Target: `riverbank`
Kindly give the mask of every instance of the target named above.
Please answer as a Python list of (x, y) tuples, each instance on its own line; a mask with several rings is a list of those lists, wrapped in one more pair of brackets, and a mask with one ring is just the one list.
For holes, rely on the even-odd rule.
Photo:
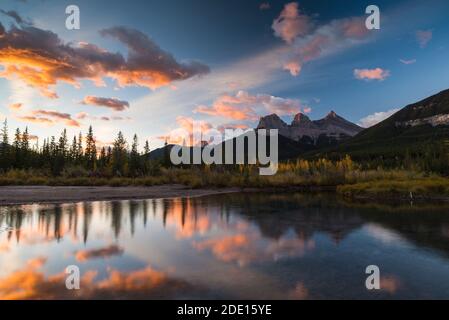
[[(262, 192), (283, 194), (288, 193), (324, 193), (333, 194), (349, 201), (366, 200), (370, 201), (382, 199), (386, 201), (438, 201), (449, 202), (449, 194), (440, 188), (436, 188), (434, 184), (423, 188), (412, 182), (405, 184), (390, 181), (382, 183), (359, 184), (335, 186), (288, 186), (266, 187), (228, 187), (192, 188), (188, 186), (179, 184), (169, 184), (150, 186), (30, 186), (0, 186), (0, 205), (17, 205), (39, 203), (67, 203), (91, 201), (100, 201), (174, 198), (185, 197), (196, 197), (234, 193), (258, 193)], [(415, 187), (410, 189), (409, 184)]]
[(181, 197), (194, 197), (239, 192), (239, 188), (203, 189), (194, 189), (181, 185), (158, 185), (160, 186), (138, 187), (134, 186), (122, 187), (96, 186), (97, 187), (75, 186), (7, 186), (0, 187), (0, 205), (12, 205), (42, 203), (64, 203), (86, 201), (127, 200), (140, 199), (170, 198)]

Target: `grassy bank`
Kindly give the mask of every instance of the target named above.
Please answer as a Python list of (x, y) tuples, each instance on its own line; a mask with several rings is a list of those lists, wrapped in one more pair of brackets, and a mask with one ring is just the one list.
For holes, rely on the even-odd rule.
[(409, 199), (421, 199), (430, 198), (434, 199), (441, 198), (445, 198), (449, 197), (449, 179), (438, 177), (425, 177), (421, 178), (413, 178), (409, 180), (376, 180), (372, 181), (341, 185), (337, 186), (337, 192), (342, 195), (352, 198), (379, 198), (390, 199), (394, 198)]
[(221, 166), (216, 167), (204, 166), (185, 168), (161, 168), (154, 176), (126, 177), (106, 177), (91, 175), (87, 176), (83, 175), (77, 176), (72, 173), (67, 175), (53, 176), (47, 174), (24, 170), (12, 170), (0, 175), (0, 185), (37, 185), (60, 186), (151, 186), (167, 184), (181, 184), (193, 188), (217, 188), (228, 187), (273, 189), (330, 190), (336, 190), (339, 194), (349, 197), (409, 197), (411, 192), (414, 197), (449, 197), (449, 179), (437, 175), (411, 170), (395, 169), (365, 169), (347, 157), (339, 161), (331, 161), (323, 159), (314, 161), (299, 160), (295, 162), (281, 163), (276, 174), (272, 176), (260, 176), (258, 167), (245, 165), (225, 168)]

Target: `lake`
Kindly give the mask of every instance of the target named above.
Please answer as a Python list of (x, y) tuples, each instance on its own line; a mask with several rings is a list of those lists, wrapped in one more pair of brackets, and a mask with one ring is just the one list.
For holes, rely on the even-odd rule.
[[(191, 198), (31, 205), (0, 207), (0, 299), (359, 299), (449, 299), (449, 205), (419, 204), (350, 203), (330, 195), (275, 194), (269, 193), (243, 193)], [(368, 276), (365, 271), (368, 265), (378, 266), (380, 271), (380, 290), (368, 290), (364, 284)], [(77, 266), (80, 271), (80, 290), (66, 289), (66, 266)]]

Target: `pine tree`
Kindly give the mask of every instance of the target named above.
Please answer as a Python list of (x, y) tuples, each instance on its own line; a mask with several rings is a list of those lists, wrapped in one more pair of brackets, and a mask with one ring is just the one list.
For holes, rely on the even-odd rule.
[(76, 158), (76, 162), (77, 164), (81, 164), (83, 159), (84, 154), (83, 151), (83, 147), (82, 143), (83, 139), (82, 133), (80, 131), (78, 138), (78, 144)]
[(77, 140), (75, 135), (73, 138), (73, 139), (69, 154), (69, 158), (71, 163), (75, 163), (77, 162), (78, 152), (78, 145)]
[(126, 141), (121, 131), (120, 131), (115, 141), (114, 141), (112, 153), (112, 170), (114, 175), (118, 175), (120, 176), (126, 174), (127, 165), (127, 161)]
[(7, 120), (6, 117), (3, 123), (3, 127), (1, 131), (1, 136), (2, 136), (0, 144), (0, 169), (6, 170), (10, 167), (9, 150), (9, 140), (8, 129)]
[(64, 159), (66, 159), (68, 154), (67, 150), (68, 146), (68, 142), (66, 129), (64, 129), (61, 134), (60, 139), (59, 137), (58, 149), (60, 156)]
[(144, 154), (147, 155), (150, 153), (150, 149), (148, 140), (146, 140), (144, 148)]
[(13, 146), (14, 158), (14, 164), (15, 166), (20, 168), (21, 166), (22, 159), (21, 156), (21, 148), (22, 144), (21, 137), (21, 133), (19, 128), (17, 128), (16, 131), (14, 138)]
[(30, 149), (29, 144), (29, 138), (28, 127), (26, 127), (24, 132), (22, 133), (21, 140), (21, 156), (22, 160), (21, 165), (25, 168), (27, 168), (29, 164), (29, 153)]
[(26, 127), (25, 130), (22, 135), (21, 144), (21, 148), (24, 153), (28, 152), (29, 150), (29, 138), (28, 127)]
[(9, 143), (8, 127), (7, 120), (6, 117), (3, 123), (3, 127), (1, 132), (2, 140), (2, 146), (7, 146)]
[(130, 156), (130, 163), (129, 167), (130, 173), (134, 176), (139, 174), (140, 168), (140, 156), (138, 150), (138, 138), (136, 134), (135, 134), (133, 138), (133, 141)]
[(92, 126), (90, 126), (89, 129), (88, 133), (86, 137), (86, 147), (85, 154), (87, 169), (90, 170), (95, 170), (95, 169), (97, 154), (96, 146), (94, 137), (93, 132)]

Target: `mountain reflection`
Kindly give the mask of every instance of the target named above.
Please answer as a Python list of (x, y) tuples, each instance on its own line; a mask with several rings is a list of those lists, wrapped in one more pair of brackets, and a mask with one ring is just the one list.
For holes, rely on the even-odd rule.
[[(244, 298), (301, 299), (327, 297), (338, 297), (326, 286), (341, 285), (354, 285), (358, 290), (346, 292), (347, 296), (370, 297), (357, 277), (353, 278), (354, 267), (371, 263), (370, 250), (375, 246), (379, 252), (391, 250), (413, 248), (412, 252), (423, 249), (423, 254), (430, 252), (444, 264), (438, 267), (445, 271), (449, 248), (449, 220), (444, 206), (420, 207), (409, 205), (395, 206), (390, 213), (388, 206), (343, 203), (337, 198), (327, 195), (301, 195), (293, 194), (233, 194), (196, 198), (81, 203), (54, 205), (32, 205), (0, 207), (0, 269), (4, 272), (0, 279), (0, 299), (113, 298), (157, 299), (162, 298)], [(399, 296), (409, 293), (407, 278), (397, 274), (397, 264), (386, 259), (386, 266), (395, 271), (383, 274), (381, 280), (383, 294)], [(82, 269), (82, 291), (70, 291), (65, 288), (65, 267), (73, 263)], [(328, 276), (317, 273), (330, 266), (339, 271), (338, 279), (330, 272)]]
[[(225, 230), (239, 231), (236, 235), (222, 238), (221, 242), (243, 246), (255, 233), (260, 233), (260, 237), (280, 241), (279, 246), (289, 246), (295, 241), (306, 242), (316, 232), (324, 232), (337, 244), (354, 230), (370, 221), (382, 224), (407, 235), (404, 227), (412, 227), (416, 232), (412, 235), (412, 240), (421, 241), (419, 230), (427, 234), (434, 231), (434, 236), (445, 239), (438, 246), (448, 250), (449, 230), (449, 221), (439, 214), (443, 209), (439, 208), (434, 212), (426, 210), (426, 216), (419, 219), (409, 213), (386, 216), (375, 209), (365, 210), (338, 205), (328, 199), (314, 198), (303, 198), (292, 195), (231, 195), (203, 198), (163, 199), (139, 201), (96, 202), (55, 205), (31, 205), (6, 207), (0, 208), (0, 248), (10, 241), (31, 243), (41, 241), (60, 241), (66, 237), (70, 237), (72, 241), (88, 242), (90, 234), (99, 224), (108, 225), (115, 239), (119, 239), (124, 231), (133, 236), (137, 225), (145, 228), (150, 217), (162, 223), (163, 227), (176, 230), (176, 238), (190, 238), (207, 233), (213, 227)], [(214, 247), (213, 241), (196, 244), (198, 248)], [(288, 234), (289, 230), (294, 232), (296, 241)], [(401, 223), (404, 219), (409, 220), (408, 224)], [(95, 215), (96, 225), (91, 224)], [(256, 225), (257, 230), (249, 230)]]

